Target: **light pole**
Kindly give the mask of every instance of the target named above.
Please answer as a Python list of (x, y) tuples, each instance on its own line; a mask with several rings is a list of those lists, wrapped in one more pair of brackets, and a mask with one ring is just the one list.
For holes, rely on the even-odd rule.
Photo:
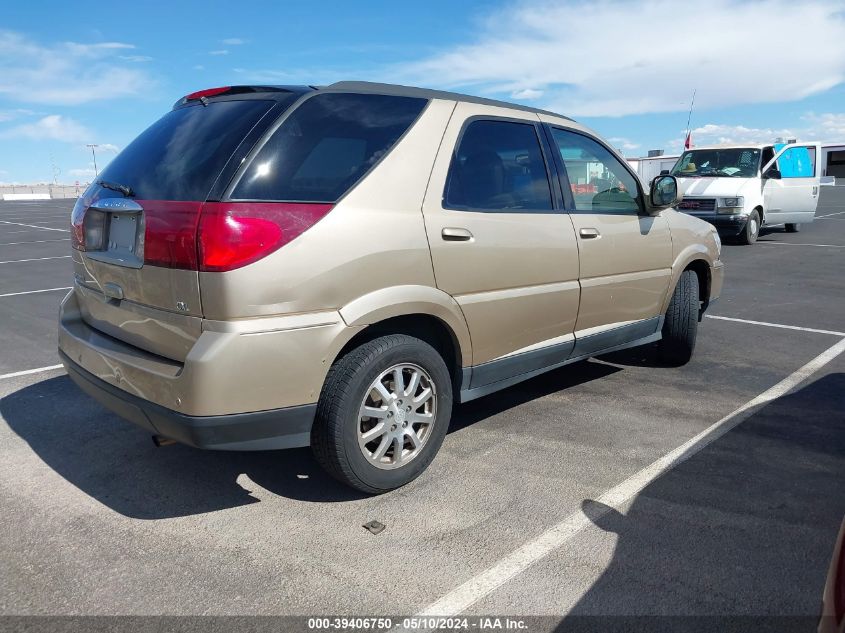
[(95, 148), (100, 146), (97, 144), (86, 144), (86, 148), (87, 147), (91, 148), (94, 165), (95, 175), (95, 179), (97, 178), (98, 174), (96, 159)]

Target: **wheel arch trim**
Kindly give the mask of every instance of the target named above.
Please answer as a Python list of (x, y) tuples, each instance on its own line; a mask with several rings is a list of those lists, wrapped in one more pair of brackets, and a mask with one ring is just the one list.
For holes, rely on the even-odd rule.
[(669, 303), (682, 274), (686, 270), (696, 266), (702, 266), (694, 262), (702, 262), (706, 267), (707, 271), (707, 275), (704, 298), (706, 302), (710, 297), (713, 264), (707, 247), (701, 244), (691, 244), (678, 253), (672, 265), (672, 270), (670, 282), (661, 309), (661, 314), (665, 312), (668, 308)]
[(341, 317), (348, 326), (361, 329), (397, 317), (420, 315), (437, 318), (450, 330), (458, 347), (456, 351), (460, 357), (462, 366), (470, 366), (472, 362), (472, 345), (468, 327), (462, 311), (457, 303), (450, 295), (433, 287), (418, 285), (404, 285), (380, 289), (362, 296), (350, 302), (339, 310)]

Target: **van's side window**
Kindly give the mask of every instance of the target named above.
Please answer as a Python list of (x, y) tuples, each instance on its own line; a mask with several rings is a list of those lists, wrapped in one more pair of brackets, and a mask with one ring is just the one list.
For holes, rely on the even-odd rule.
[(427, 103), (425, 99), (371, 94), (323, 93), (310, 98), (290, 114), (254, 158), (232, 193), (232, 199), (314, 202), (335, 202), (353, 186), (386, 154), (417, 118)]
[(474, 120), (467, 126), (454, 153), (444, 196), (445, 207), (453, 209), (508, 212), (548, 211), (552, 209), (550, 187), (545, 163), (536, 129), (533, 124), (496, 120)]
[(778, 158), (777, 163), (782, 178), (811, 178), (815, 176), (815, 147), (797, 146), (787, 150)]
[(640, 211), (639, 191), (635, 178), (610, 151), (594, 140), (582, 134), (556, 128), (552, 128), (552, 134), (564, 164), (577, 211), (598, 212)]

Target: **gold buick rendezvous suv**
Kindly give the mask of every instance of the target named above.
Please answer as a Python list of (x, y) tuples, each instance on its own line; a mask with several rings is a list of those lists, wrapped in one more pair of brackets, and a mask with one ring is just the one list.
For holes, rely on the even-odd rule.
[(208, 449), (257, 450), (312, 446), (318, 461), (336, 478), (362, 491), (379, 494), (410, 482), (429, 465), (443, 442), (454, 402), (467, 402), (558, 367), (605, 352), (658, 341), (660, 355), (668, 364), (684, 364), (693, 352), (698, 320), (720, 293), (723, 277), (718, 236), (709, 224), (671, 209), (678, 193), (675, 178), (661, 175), (646, 190), (625, 162), (605, 141), (569, 118), (536, 109), (444, 92), (361, 82), (341, 82), (325, 87), (224, 86), (187, 95), (116, 157), (78, 201), (71, 216), (75, 286), (61, 304), (59, 354), (70, 376), (81, 388), (117, 414), (147, 429), (159, 443), (168, 440)]

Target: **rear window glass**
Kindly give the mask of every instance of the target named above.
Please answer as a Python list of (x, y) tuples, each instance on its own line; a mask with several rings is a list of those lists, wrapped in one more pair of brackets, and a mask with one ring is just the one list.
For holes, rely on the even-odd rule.
[(151, 200), (205, 200), (215, 180), (234, 151), (252, 127), (272, 106), (274, 102), (262, 100), (243, 100), (239, 101), (210, 101), (207, 106), (198, 105), (179, 108), (168, 113), (147, 129), (120, 153), (101, 173), (98, 180), (123, 184), (133, 188), (136, 198)]
[(372, 166), (384, 156), (415, 120), (427, 103), (426, 99), (380, 95), (335, 93), (324, 93), (308, 99), (289, 116), (257, 154), (232, 193), (231, 199), (272, 200), (306, 202), (334, 202), (362, 178)]

